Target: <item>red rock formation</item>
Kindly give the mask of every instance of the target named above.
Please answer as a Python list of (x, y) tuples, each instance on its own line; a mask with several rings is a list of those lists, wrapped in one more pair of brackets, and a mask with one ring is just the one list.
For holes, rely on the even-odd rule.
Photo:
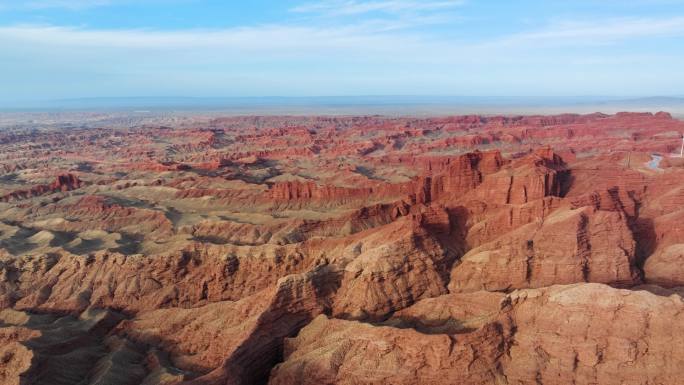
[(432, 298), (424, 299), (409, 307), (393, 314), (391, 318), (384, 323), (385, 325), (403, 328), (411, 328), (426, 334), (460, 334), (470, 332), (482, 327), (498, 318), (503, 307), (505, 298), (504, 293), (480, 291), (469, 293), (454, 293)]
[(53, 215), (64, 215), (67, 219), (56, 224), (53, 228), (55, 230), (71, 232), (98, 229), (115, 232), (123, 232), (131, 234), (145, 234), (152, 238), (167, 237), (172, 231), (173, 223), (161, 212), (156, 210), (122, 206), (110, 202), (102, 196), (86, 195), (75, 201), (64, 201), (36, 208), (31, 215), (38, 217), (47, 217)]
[(171, 361), (177, 367), (205, 374), (189, 383), (197, 384), (212, 383), (253, 383), (264, 378), (278, 357), (283, 338), (292, 334), (317, 315), (323, 312), (327, 306), (326, 298), (331, 290), (330, 272), (324, 267), (305, 274), (283, 277), (274, 287), (236, 302), (219, 302), (192, 309), (181, 309), (173, 308), (153, 311), (141, 314), (136, 319), (120, 324), (118, 332), (133, 340), (157, 346), (171, 353)]
[(587, 284), (516, 292), (510, 295), (512, 310), (510, 314), (515, 323), (516, 331), (512, 338), (509, 354), (510, 361), (504, 363), (504, 370), (509, 384), (526, 384), (538, 382), (546, 384), (590, 383), (607, 384), (651, 383), (674, 384), (680, 381), (681, 368), (684, 363), (680, 350), (684, 343), (681, 333), (671, 333), (684, 327), (683, 309), (684, 305), (680, 296), (661, 297), (644, 291), (617, 290), (603, 285)]
[(646, 282), (668, 287), (684, 286), (683, 264), (684, 258), (683, 248), (684, 242), (684, 211), (679, 210), (651, 219), (643, 220), (642, 227), (643, 237), (648, 237), (647, 249), (653, 252), (648, 255), (643, 267)]
[(0, 366), (0, 382), (9, 385), (20, 385), (21, 378), (31, 367), (34, 356), (30, 349), (22, 343), (26, 341), (40, 336), (39, 332), (24, 328), (18, 327), (4, 327), (0, 329), (0, 357), (2, 360)]
[(679, 149), (684, 123), (665, 113), (516, 116), (397, 117), (287, 116), (214, 118), (173, 116), (149, 118), (94, 113), (81, 116), (84, 128), (68, 128), (41, 119), (0, 131), (0, 383), (143, 385), (292, 384), (590, 384), (674, 384), (682, 375), (684, 256), (684, 161), (667, 155)]
[(423, 225), (423, 216), (419, 214), (394, 223), (371, 237), (363, 239), (352, 249), (356, 257), (344, 267), (341, 285), (334, 297), (333, 313), (336, 317), (352, 319), (381, 319), (392, 312), (410, 305), (417, 300), (446, 293), (446, 277), (443, 273), (453, 260), (455, 256), (443, 248), (435, 237), (431, 235)]
[(391, 185), (382, 185), (354, 188), (331, 186), (320, 186), (313, 182), (278, 182), (273, 185), (266, 196), (261, 199), (265, 202), (269, 202), (278, 209), (308, 207), (331, 207), (348, 205), (352, 204), (361, 205), (377, 201), (391, 201), (399, 199), (412, 193), (414, 188), (412, 183), (407, 183)]
[(55, 181), (50, 185), (50, 189), (53, 191), (57, 190), (65, 192), (66, 191), (70, 191), (81, 187), (82, 183), (78, 177), (72, 174), (65, 174), (57, 177)]
[(0, 196), (0, 202), (7, 202), (27, 199), (43, 195), (59, 192), (65, 192), (77, 189), (83, 185), (81, 181), (76, 175), (71, 174), (58, 175), (55, 181), (48, 185), (38, 185), (26, 190), (17, 190), (3, 196)]
[(522, 159), (512, 163), (509, 167), (497, 173), (487, 176), (474, 194), (480, 201), (496, 204), (523, 204), (549, 196), (564, 196), (564, 188), (568, 174), (562, 159), (549, 149), (542, 149)]
[(113, 253), (98, 253), (92, 256), (52, 255), (35, 258), (30, 257), (6, 259), (0, 263), (0, 272), (5, 279), (0, 283), (0, 303), (6, 303), (18, 309), (32, 309), (44, 311), (62, 311), (80, 312), (89, 306), (105, 307), (135, 311), (172, 307), (190, 306), (207, 302), (236, 299), (253, 294), (274, 284), (279, 278), (292, 272), (298, 272), (311, 263), (303, 260), (302, 254), (291, 249), (289, 256), (285, 250), (272, 250), (265, 256), (271, 263), (257, 260), (248, 253), (238, 256), (223, 253), (221, 248), (198, 247), (198, 249), (152, 258), (141, 256), (129, 256)]
[(425, 335), (410, 329), (399, 329), (373, 326), (356, 322), (337, 320), (319, 316), (294, 339), (288, 340), (285, 346), (285, 361), (273, 370), (269, 384), (273, 385), (298, 384), (424, 384), (458, 383), (469, 384), (492, 384), (505, 379), (497, 369), (497, 360), (505, 353), (502, 334), (495, 325), (487, 326), (473, 333), (465, 335), (449, 335), (445, 334)]
[(525, 225), (493, 241), (469, 251), (453, 269), (449, 286), (450, 291), (503, 290), (514, 288), (538, 287), (579, 282), (595, 282), (622, 285), (633, 284), (639, 280), (635, 257), (636, 246), (625, 216), (619, 212), (598, 210), (587, 207), (579, 209), (559, 209), (541, 221)]
[[(315, 384), (319, 383), (370, 384), (398, 383), (419, 384), (463, 383), (470, 384), (519, 384), (542, 383), (547, 384), (590, 383), (613, 384), (636, 383), (677, 383), (682, 363), (682, 336), (670, 332), (684, 327), (684, 303), (680, 296), (662, 297), (643, 291), (620, 290), (597, 284), (577, 284), (516, 291), (507, 296), (482, 293), (450, 295), (422, 301), (397, 315), (398, 326), (418, 325), (425, 334), (410, 329), (371, 325), (332, 319), (320, 316), (302, 330), (296, 338), (286, 340), (284, 362), (273, 369), (269, 384)], [(469, 312), (459, 308), (464, 305), (470, 307)]]

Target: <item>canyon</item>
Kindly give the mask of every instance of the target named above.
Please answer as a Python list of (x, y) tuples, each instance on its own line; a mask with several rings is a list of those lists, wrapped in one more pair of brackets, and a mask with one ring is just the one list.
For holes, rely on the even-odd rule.
[(396, 117), (374, 116), (268, 116), (190, 117), (161, 121), (116, 119), (63, 126), (52, 121), (17, 123), (0, 128), (0, 384), (90, 385), (409, 384), (559, 384), (679, 384), (684, 371), (684, 161), (679, 155), (684, 123), (665, 112), (645, 113), (623, 112), (542, 116), (490, 116)]

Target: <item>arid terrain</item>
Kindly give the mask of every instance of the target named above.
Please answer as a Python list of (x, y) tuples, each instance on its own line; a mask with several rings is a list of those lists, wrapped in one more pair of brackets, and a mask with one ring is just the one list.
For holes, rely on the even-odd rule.
[(88, 385), (339, 384), (540, 384), (671, 385), (684, 383), (684, 159), (680, 157), (684, 123), (665, 112), (539, 116), (462, 116), (426, 118), (359, 116), (178, 117), (165, 120), (91, 117), (78, 124), (8, 118), (0, 132), (0, 384)]

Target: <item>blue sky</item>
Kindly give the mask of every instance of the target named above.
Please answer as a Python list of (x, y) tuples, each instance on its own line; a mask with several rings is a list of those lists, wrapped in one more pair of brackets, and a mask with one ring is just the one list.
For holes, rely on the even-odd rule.
[(607, 95), (622, 96), (684, 95), (684, 0), (671, 0), (318, 0), (287, 1), (273, 0), (226, 1), (207, 0), (0, 0), (0, 102), (89, 97), (180, 96), (444, 95), (549, 96)]

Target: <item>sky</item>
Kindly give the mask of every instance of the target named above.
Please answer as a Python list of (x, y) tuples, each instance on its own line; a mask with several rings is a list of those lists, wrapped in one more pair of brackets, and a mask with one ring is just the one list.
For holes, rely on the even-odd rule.
[(529, 96), (562, 96), (601, 95), (628, 97), (684, 95), (684, 0), (271, 0), (0, 0), (0, 104), (21, 101), (100, 97), (210, 97), (392, 95)]

